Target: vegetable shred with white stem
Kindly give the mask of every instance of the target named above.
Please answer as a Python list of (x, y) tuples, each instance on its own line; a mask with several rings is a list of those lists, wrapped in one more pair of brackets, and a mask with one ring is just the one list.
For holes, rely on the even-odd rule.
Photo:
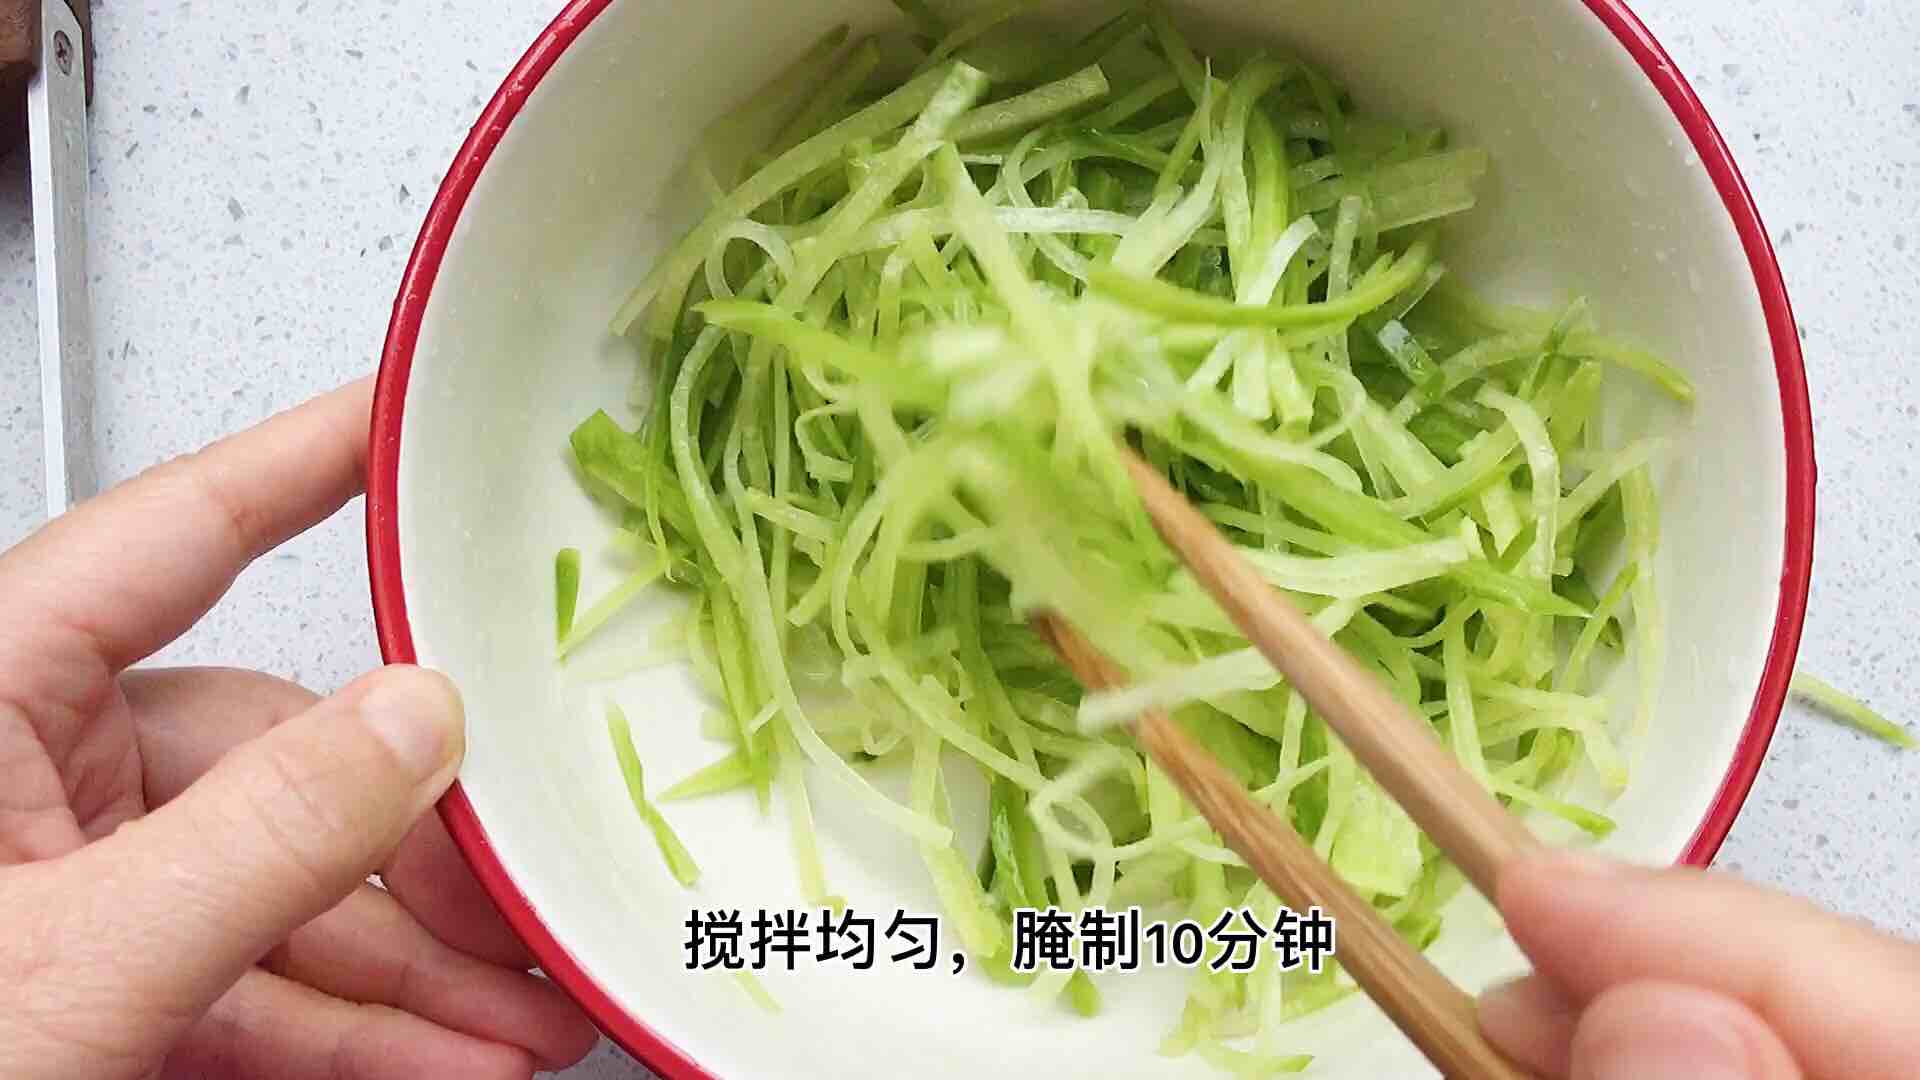
[[(1212, 926), (1228, 911), (1277, 917), (1281, 905), (1129, 739), (1123, 724), (1145, 707), (1163, 707), (1419, 947), (1435, 939), (1460, 876), (1219, 610), (1156, 535), (1120, 464), (1130, 444), (1226, 533), (1262, 575), (1390, 688), (1500, 800), (1605, 836), (1608, 818), (1553, 794), (1584, 769), (1617, 791), (1650, 717), (1663, 653), (1652, 438), (1604, 444), (1598, 408), (1613, 381), (1639, 380), (1685, 404), (1693, 393), (1683, 374), (1597, 327), (1583, 302), (1541, 313), (1488, 303), (1448, 272), (1439, 223), (1471, 219), (1487, 155), (1366, 112), (1331, 77), (1279, 51), (1204, 55), (1157, 5), (1130, 5), (1082, 34), (1044, 39), (1011, 24), (1025, 5), (904, 3), (909, 29), (857, 41), (839, 28), (709, 133), (689, 172), (705, 182), (709, 206), (613, 320), (644, 352), (632, 428), (598, 411), (571, 436), (582, 482), (623, 515), (622, 538), (646, 567), (576, 621), (563, 594), (562, 657), (643, 588), (681, 589), (692, 602), (629, 666), (684, 656), (713, 698), (716, 760), (658, 800), (731, 793), (788, 818), (808, 901), (834, 902), (809, 813), (809, 785), (835, 784), (912, 841), (974, 967), (1093, 1015), (1100, 997), (1088, 973), (1012, 970), (1013, 911), (1147, 906)], [(1165, 1046), (1249, 1076), (1304, 1068), (1284, 1047), (1284, 1023), (1353, 991), (1337, 972), (1284, 971), (1268, 955), (1251, 971), (1199, 969)], [(1040, 611), (1059, 613), (1132, 675), (1128, 689), (1085, 695), (1030, 623)], [(959, 845), (950, 794), (957, 753), (990, 782), (985, 850)], [(1629, 725), (1596, 692), (1609, 667), (1626, 662)], [(904, 802), (873, 787), (872, 771), (893, 766), (912, 776)]]

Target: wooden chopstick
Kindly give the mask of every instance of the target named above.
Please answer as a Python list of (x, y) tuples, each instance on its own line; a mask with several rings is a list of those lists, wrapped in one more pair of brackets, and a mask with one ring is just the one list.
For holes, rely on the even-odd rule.
[[(1524, 1080), (1528, 1075), (1507, 1061), (1479, 1032), (1473, 999), (1450, 981), (1422, 954), (1397, 933), (1370, 903), (1351, 890), (1276, 811), (1252, 798), (1243, 785), (1162, 710), (1145, 711), (1132, 725), (1137, 741), (1167, 773), (1226, 842), (1282, 900), (1301, 913), (1316, 907), (1332, 918), (1337, 928), (1336, 955), (1343, 968), (1444, 1075), (1460, 1080)], [(1041, 616), (1034, 625), (1085, 687), (1099, 690), (1125, 684), (1125, 675), (1071, 626), (1054, 616)]]
[(1501, 870), (1538, 846), (1538, 841), (1479, 784), (1433, 734), (1431, 726), (1415, 718), (1383, 685), (1263, 580), (1222, 534), (1153, 468), (1130, 450), (1122, 450), (1131, 479), (1158, 531), (1240, 630), (1339, 736), (1345, 746), (1489, 901), (1496, 903)]
[[(1131, 479), (1158, 531), (1235, 624), (1339, 736), (1358, 761), (1488, 899), (1496, 903), (1501, 872), (1538, 843), (1386, 688), (1262, 579), (1217, 529), (1152, 467), (1129, 450), (1123, 454)], [(1281, 899), (1300, 910), (1317, 906), (1337, 921), (1340, 963), (1417, 1047), (1448, 1077), (1518, 1079), (1527, 1076), (1488, 1043), (1478, 1029), (1474, 1001), (1388, 925), (1372, 905), (1353, 892), (1277, 813), (1257, 800), (1163, 711), (1149, 710), (1134, 722), (1136, 738), (1216, 830)], [(1073, 628), (1056, 617), (1043, 617), (1035, 623), (1079, 680), (1092, 689), (1124, 684), (1125, 675)]]

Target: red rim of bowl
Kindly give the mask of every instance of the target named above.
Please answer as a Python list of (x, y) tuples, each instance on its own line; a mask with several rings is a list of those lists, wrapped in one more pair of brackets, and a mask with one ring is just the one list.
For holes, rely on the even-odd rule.
[[(1738, 815), (1763, 762), (1789, 687), (1805, 615), (1812, 559), (1815, 477), (1811, 414), (1796, 324), (1770, 239), (1730, 151), (1699, 99), (1653, 35), (1621, 0), (1582, 0), (1626, 49), (1670, 106), (1723, 199), (1748, 257), (1771, 337), (1784, 421), (1786, 464), (1786, 534), (1779, 603), (1767, 662), (1741, 741), (1713, 803), (1679, 859), (1684, 865), (1709, 865)], [(554, 64), (613, 0), (572, 0), (534, 42), (489, 102), (454, 160), (429, 210), (401, 284), (383, 353), (371, 419), (367, 525), (372, 601), (383, 657), (387, 663), (413, 663), (416, 657), (402, 583), (397, 516), (399, 450), (403, 407), (413, 355), (432, 290), (450, 239), (475, 184), (509, 127)], [(438, 806), (441, 817), (481, 884), (551, 979), (572, 996), (612, 1040), (669, 1080), (706, 1080), (714, 1075), (619, 1004), (590, 976), (539, 918), (498, 857), (462, 788), (456, 783)]]

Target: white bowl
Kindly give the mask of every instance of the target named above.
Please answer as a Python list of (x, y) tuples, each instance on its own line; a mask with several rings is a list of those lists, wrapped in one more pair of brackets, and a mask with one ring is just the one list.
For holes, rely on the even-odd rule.
[[(760, 819), (746, 798), (675, 805), (672, 816), (706, 873), (694, 894), (675, 886), (633, 813), (611, 760), (597, 695), (564, 684), (551, 661), (552, 556), (563, 545), (597, 551), (611, 530), (568, 471), (565, 438), (579, 419), (604, 406), (619, 417), (637, 354), (605, 331), (610, 313), (688, 218), (662, 191), (701, 127), (839, 18), (870, 26), (893, 15), (882, 0), (709, 0), (699, 5), (575, 0), (541, 36), (486, 109), (438, 194), (404, 280), (384, 356), (374, 421), (368, 523), (375, 610), (386, 658), (444, 669), (465, 689), (471, 728), (467, 764), (442, 813), (485, 885), (552, 977), (578, 998), (611, 1036), (665, 1076), (974, 1076), (1018, 1070), (1057, 1079), (1218, 1075), (1196, 1058), (1162, 1059), (1154, 1049), (1179, 1012), (1181, 973), (1106, 978), (1107, 1013), (1087, 1022), (977, 978), (810, 964), (763, 976), (785, 1011), (765, 1015), (729, 980), (682, 969), (688, 909), (803, 907), (781, 818)], [(1672, 642), (1657, 725), (1629, 789), (1609, 811), (1620, 822), (1606, 849), (1642, 861), (1710, 862), (1757, 771), (1783, 699), (1801, 629), (1811, 555), (1813, 472), (1809, 413), (1795, 327), (1767, 237), (1723, 142), (1667, 56), (1617, 0), (1372, 0), (1264, 4), (1195, 0), (1183, 12), (1216, 31), (1269, 38), (1335, 71), (1366, 107), (1440, 121), (1493, 154), (1483, 202), (1454, 238), (1448, 263), (1497, 294), (1540, 299), (1584, 291), (1605, 323), (1669, 353), (1698, 383), (1697, 408), (1658, 415), (1680, 451), (1659, 478), (1666, 514), (1661, 579)], [(860, 912), (938, 911), (913, 850), (814, 787), (831, 884)], [(1432, 1075), (1366, 999), (1354, 997), (1290, 1030), (1287, 1045), (1320, 1055), (1312, 1075), (1334, 1078)], [(711, 759), (696, 722), (704, 706), (683, 673), (668, 669), (619, 687), (653, 777), (665, 781)], [(1468, 894), (1432, 953), (1446, 972), (1473, 990), (1524, 966), (1478, 898)], [(607, 588), (614, 568), (589, 555), (585, 595)], [(662, 616), (661, 600), (626, 626)]]

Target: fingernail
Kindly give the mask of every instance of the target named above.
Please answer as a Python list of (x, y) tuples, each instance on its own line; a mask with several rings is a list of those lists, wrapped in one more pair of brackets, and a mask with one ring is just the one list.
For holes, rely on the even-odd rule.
[(1491, 1040), (1511, 1056), (1546, 1075), (1566, 1075), (1566, 1056), (1577, 1026), (1578, 1010), (1554, 987), (1540, 976), (1529, 976), (1494, 985), (1481, 994), (1477, 1007), (1478, 1024)]
[(1503, 1017), (1509, 1016), (1525, 1004), (1525, 987), (1527, 980), (1522, 976), (1491, 985), (1480, 994), (1478, 1005), (1482, 1015), (1494, 1014)]
[(1640, 871), (1631, 864), (1604, 856), (1592, 851), (1579, 849), (1553, 849), (1541, 858), (1543, 865), (1565, 876), (1596, 879), (1629, 877)]
[(1748, 1080), (1753, 1074), (1746, 1050), (1737, 1033), (1721, 1025), (1674, 1018), (1673, 1022), (1643, 1033), (1635, 1040), (1617, 1040), (1600, 1047), (1586, 1060), (1586, 1070), (1576, 1071), (1576, 1080)]
[(1482, 992), (1478, 1003), (1483, 1017), (1491, 1015), (1503, 1019), (1511, 1017), (1525, 1017), (1530, 1023), (1545, 1015), (1573, 1015), (1574, 1009), (1559, 992), (1538, 976), (1523, 976), (1495, 984)]
[(370, 732), (392, 751), (404, 768), (420, 782), (435, 776), (451, 765), (460, 752), (464, 717), (461, 699), (450, 681), (436, 673), (417, 668), (395, 666), (386, 669), (374, 677), (374, 683), (360, 702), (358, 712)]

